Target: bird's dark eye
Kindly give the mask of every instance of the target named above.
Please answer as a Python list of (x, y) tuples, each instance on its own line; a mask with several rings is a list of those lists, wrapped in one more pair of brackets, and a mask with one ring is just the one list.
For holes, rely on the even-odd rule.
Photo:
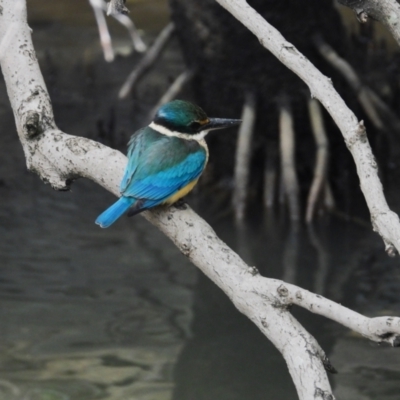
[(197, 131), (201, 126), (202, 125), (198, 122), (194, 121), (190, 123), (190, 127), (193, 131)]

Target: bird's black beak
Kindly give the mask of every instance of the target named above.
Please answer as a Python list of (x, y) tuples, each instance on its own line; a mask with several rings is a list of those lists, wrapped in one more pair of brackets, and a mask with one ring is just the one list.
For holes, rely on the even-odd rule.
[(205, 125), (206, 129), (210, 130), (214, 130), (227, 128), (232, 127), (239, 125), (242, 121), (243, 120), (236, 119), (232, 119), (214, 118), (210, 118), (208, 123)]

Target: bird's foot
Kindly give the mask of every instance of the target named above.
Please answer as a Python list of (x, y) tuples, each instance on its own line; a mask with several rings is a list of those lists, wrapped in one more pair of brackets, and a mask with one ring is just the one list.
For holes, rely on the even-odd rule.
[(181, 199), (177, 200), (174, 204), (175, 208), (176, 208), (180, 210), (186, 210), (187, 208), (187, 204), (185, 200), (184, 199)]

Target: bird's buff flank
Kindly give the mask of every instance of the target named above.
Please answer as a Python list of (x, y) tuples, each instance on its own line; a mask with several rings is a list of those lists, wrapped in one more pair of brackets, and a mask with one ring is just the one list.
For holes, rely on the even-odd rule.
[(95, 223), (106, 229), (128, 210), (128, 215), (134, 215), (153, 207), (163, 204), (172, 204), (190, 192), (196, 184), (208, 161), (208, 150), (204, 137), (212, 130), (220, 129), (238, 125), (242, 121), (235, 119), (208, 118), (201, 108), (186, 101), (176, 100), (166, 104), (159, 109), (150, 125), (139, 130), (132, 135), (128, 145), (128, 162), (120, 186), (121, 198), (106, 210), (97, 219)]

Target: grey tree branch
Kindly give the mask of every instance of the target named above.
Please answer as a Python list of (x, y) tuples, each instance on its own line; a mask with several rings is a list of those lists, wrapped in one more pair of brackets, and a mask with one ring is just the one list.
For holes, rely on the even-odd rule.
[[(345, 78), (353, 90), (356, 94), (361, 105), (371, 121), (377, 129), (382, 130), (386, 127), (385, 126), (370, 95), (373, 91), (362, 83), (356, 72), (348, 62), (337, 54), (331, 46), (324, 42), (322, 38), (318, 37), (314, 41), (319, 52), (324, 58), (328, 62)], [(375, 98), (379, 98), (378, 95), (374, 94)], [(384, 103), (381, 99), (381, 104)]]
[(285, 195), (289, 208), (290, 219), (293, 221), (299, 221), (300, 217), (299, 187), (296, 170), (295, 155), (295, 134), (293, 124), (293, 117), (291, 109), (286, 102), (280, 106), (280, 120), (279, 124), (280, 134), (279, 133), (280, 141), (280, 153), (281, 163), (282, 183), (284, 187)]
[(400, 4), (395, 0), (338, 0), (340, 4), (348, 7), (354, 10), (360, 22), (366, 22), (368, 17), (368, 16), (379, 21), (385, 25), (389, 30), (400, 46)]
[(102, 9), (103, 1), (101, 0), (88, 0), (93, 9), (98, 27), (99, 31), (100, 41), (103, 51), (105, 60), (108, 62), (112, 62), (115, 56), (114, 51), (112, 45), (111, 36), (109, 32), (107, 22), (105, 17), (103, 13), (103, 7)]
[[(184, 210), (172, 208), (145, 212), (144, 216), (170, 238), (183, 253), (226, 293), (239, 310), (251, 319), (256, 325), (274, 344), (284, 356), (301, 400), (318, 399), (334, 399), (324, 368), (333, 371), (329, 361), (316, 341), (288, 311), (288, 305), (294, 303), (344, 324), (373, 340), (390, 342), (393, 346), (400, 344), (400, 318), (387, 317), (368, 319), (342, 306), (297, 287), (280, 281), (261, 277), (255, 267), (250, 267), (217, 236), (211, 227), (188, 207)], [(27, 161), (28, 168), (59, 190), (66, 190), (71, 180), (80, 177), (89, 178), (113, 193), (119, 196), (119, 184), (127, 161), (124, 155), (94, 141), (66, 134), (60, 131), (55, 123), (48, 93), (35, 56), (29, 28), (26, 21), (26, 0), (0, 0), (0, 61), (16, 123), (18, 133)]]
[(324, 125), (322, 112), (318, 101), (314, 99), (310, 99), (308, 102), (309, 113), (313, 135), (316, 145), (316, 159), (312, 184), (309, 193), (307, 202), (306, 221), (309, 225), (312, 223), (318, 200), (326, 187), (327, 183), (327, 171), (329, 156), (329, 144)]
[(243, 222), (245, 214), (246, 205), (248, 190), (248, 186), (250, 171), (250, 166), (252, 146), (252, 139), (254, 131), (254, 126), (256, 118), (256, 99), (254, 93), (248, 92), (246, 95), (241, 117), (242, 121), (238, 134), (236, 148), (234, 174), (234, 190), (232, 199), (236, 222), (239, 223)]
[(268, 210), (274, 206), (276, 193), (275, 192), (277, 177), (277, 151), (275, 143), (271, 141), (267, 141), (266, 150), (266, 160), (264, 172), (264, 185), (263, 195), (264, 205)]
[[(398, 215), (389, 209), (378, 174), (377, 164), (368, 141), (365, 128), (363, 122), (358, 120), (334, 88), (330, 79), (325, 76), (302, 54), (259, 14), (243, 0), (215, 0), (248, 28), (259, 40), (261, 44), (273, 54), (286, 66), (301, 78), (308, 86), (311, 92), (311, 96), (317, 98), (330, 114), (341, 131), (347, 146), (354, 159), (360, 181), (360, 185), (370, 211), (373, 229), (381, 235), (384, 241), (388, 254), (393, 255), (395, 249), (400, 253), (400, 221)], [(384, 4), (390, 0), (383, 0)]]
[(137, 81), (147, 69), (151, 67), (159, 56), (171, 37), (174, 31), (174, 25), (171, 21), (160, 33), (152, 45), (148, 50), (135, 68), (130, 74), (122, 86), (119, 92), (119, 98), (122, 99), (127, 97), (130, 92)]
[(187, 83), (192, 79), (194, 75), (194, 71), (187, 69), (180, 74), (173, 82), (167, 90), (162, 96), (157, 103), (152, 109), (149, 113), (149, 119), (152, 119), (159, 107), (172, 100), (179, 94)]

